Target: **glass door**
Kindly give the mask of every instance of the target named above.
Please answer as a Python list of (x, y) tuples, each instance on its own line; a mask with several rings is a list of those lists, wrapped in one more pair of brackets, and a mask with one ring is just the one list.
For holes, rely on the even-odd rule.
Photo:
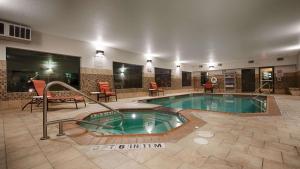
[(274, 67), (262, 67), (264, 68), (260, 68), (260, 90), (261, 92), (274, 93)]

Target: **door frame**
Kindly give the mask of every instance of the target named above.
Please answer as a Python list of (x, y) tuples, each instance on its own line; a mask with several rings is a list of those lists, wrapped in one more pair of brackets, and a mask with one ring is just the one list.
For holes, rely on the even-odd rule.
[(259, 89), (261, 86), (261, 69), (268, 68), (272, 68), (273, 81), (272, 82), (272, 92), (270, 93), (275, 93), (275, 73), (274, 68), (276, 67), (272, 66), (267, 66), (263, 67), (259, 67)]

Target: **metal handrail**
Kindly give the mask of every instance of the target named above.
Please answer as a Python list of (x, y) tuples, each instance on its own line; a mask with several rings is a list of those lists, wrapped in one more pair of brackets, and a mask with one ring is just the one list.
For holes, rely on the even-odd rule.
[[(79, 121), (81, 120), (69, 119), (63, 119), (52, 121), (47, 121), (47, 116), (48, 108), (47, 104), (48, 100), (47, 94), (50, 87), (54, 85), (60, 85), (72, 91), (77, 93), (86, 98), (93, 101), (102, 106), (112, 111), (117, 113), (121, 116), (122, 120), (120, 124), (118, 125), (122, 127), (124, 119), (124, 115), (120, 112), (119, 111), (114, 109), (109, 106), (94, 99), (78, 90), (71, 86), (63, 82), (59, 81), (52, 81), (45, 86), (43, 93), (43, 135), (41, 138), (41, 140), (45, 140), (49, 138), (48, 134), (47, 133), (47, 126), (51, 124), (55, 124), (58, 123), (59, 125), (59, 134), (57, 135), (64, 135), (63, 132), (63, 122), (74, 121)], [(81, 121), (82, 122), (86, 123), (86, 121)], [(93, 125), (96, 125), (94, 122)], [(92, 124), (91, 121), (90, 124)]]
[[(269, 87), (269, 91), (268, 89), (269, 93), (270, 94), (271, 94), (270, 90), (271, 92), (271, 84), (270, 83), (266, 83), (264, 84), (260, 87), (257, 89), (256, 88), (255, 94), (258, 90), (258, 93), (264, 86), (268, 85)], [(256, 96), (252, 98), (256, 100), (257, 100), (257, 98), (261, 95), (256, 95)], [(253, 96), (253, 93), (252, 94)]]
[(271, 84), (270, 83), (266, 83), (264, 84), (260, 87), (258, 89), (257, 88), (255, 92), (259, 91), (258, 92), (262, 89), (263, 89), (263, 86), (264, 88), (267, 84), (269, 88), (269, 90), (268, 90), (270, 95), (271, 91), (270, 93), (271, 89)]

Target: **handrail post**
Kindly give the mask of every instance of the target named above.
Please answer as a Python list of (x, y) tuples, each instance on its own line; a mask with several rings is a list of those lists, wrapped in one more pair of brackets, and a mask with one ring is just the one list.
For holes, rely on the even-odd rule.
[(43, 92), (43, 137), (42, 135), (41, 140), (45, 140), (50, 138), (47, 134), (47, 117), (48, 101), (47, 94), (48, 90), (47, 85), (46, 85)]
[(59, 124), (59, 134), (58, 132), (57, 136), (61, 136), (65, 135), (64, 131), (63, 130), (63, 121), (60, 121)]

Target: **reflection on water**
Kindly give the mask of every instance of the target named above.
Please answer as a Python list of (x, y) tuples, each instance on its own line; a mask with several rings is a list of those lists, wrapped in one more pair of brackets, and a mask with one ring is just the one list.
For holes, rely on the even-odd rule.
[(259, 100), (254, 99), (251, 97), (240, 96), (228, 95), (201, 95), (191, 96), (185, 95), (187, 96), (181, 96), (170, 98), (164, 98), (149, 100), (148, 102), (161, 105), (167, 107), (173, 108), (192, 109), (196, 109), (212, 111), (227, 112), (241, 113), (245, 113), (264, 112), (266, 108), (266, 100), (264, 97), (260, 97)]
[[(177, 127), (181, 126), (185, 121), (185, 119), (179, 115), (166, 113), (162, 112), (147, 111), (143, 112), (124, 112), (124, 116), (123, 127), (125, 134), (141, 134), (158, 133), (162, 133), (170, 130)], [(108, 126), (112, 126), (115, 128), (103, 127), (97, 128), (96, 126), (82, 123), (81, 126), (86, 128), (91, 131), (97, 132), (105, 135), (116, 134), (120, 134), (124, 132), (119, 126), (121, 119), (118, 113), (103, 113), (90, 115), (86, 120), (91, 122), (96, 123), (102, 124)]]

